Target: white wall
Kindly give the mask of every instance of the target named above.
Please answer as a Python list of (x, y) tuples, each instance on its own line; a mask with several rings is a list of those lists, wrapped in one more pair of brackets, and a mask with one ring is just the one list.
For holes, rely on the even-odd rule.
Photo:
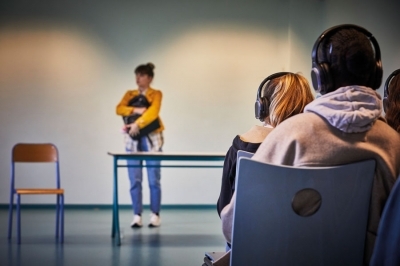
[[(234, 136), (245, 131), (255, 123), (253, 108), (257, 87), (264, 77), (278, 71), (302, 72), (309, 80), (311, 47), (319, 34), (328, 27), (342, 23), (360, 24), (373, 32), (381, 46), (386, 78), (395, 67), (400, 67), (399, 37), (395, 25), (400, 25), (395, 11), (399, 4), (387, 0), (371, 3), (305, 0), (243, 1), (238, 0), (224, 1), (120, 1), (72, 1), (61, 4), (51, 1), (0, 4), (0, 203), (8, 203), (9, 191), (9, 167), (12, 146), (18, 142), (52, 142), (58, 146), (61, 158), (62, 185), (66, 190), (66, 204), (110, 204), (112, 197), (112, 158), (106, 155), (107, 151), (123, 151), (122, 135), (120, 134), (121, 118), (115, 115), (115, 107), (126, 91), (135, 87), (133, 71), (138, 64), (152, 62), (156, 65), (153, 87), (163, 90), (164, 95), (161, 116), (166, 126), (164, 151), (226, 152)], [(213, 204), (217, 201), (220, 185), (221, 169), (162, 169), (163, 204)], [(126, 170), (120, 172), (120, 203), (130, 204)], [(31, 197), (22, 200), (31, 203), (52, 203), (52, 198)], [(144, 204), (148, 203), (148, 189), (144, 188)]]

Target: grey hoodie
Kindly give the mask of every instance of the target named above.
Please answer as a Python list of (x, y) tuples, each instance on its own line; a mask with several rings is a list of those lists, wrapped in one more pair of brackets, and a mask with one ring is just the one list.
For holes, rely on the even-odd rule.
[(324, 95), (320, 97), (306, 106), (304, 112), (313, 112), (325, 118), (330, 125), (346, 133), (351, 133), (364, 132), (370, 129), (375, 121), (380, 117), (382, 111), (381, 102), (381, 98), (379, 94), (369, 88), (361, 86), (349, 86), (340, 88), (330, 93)]

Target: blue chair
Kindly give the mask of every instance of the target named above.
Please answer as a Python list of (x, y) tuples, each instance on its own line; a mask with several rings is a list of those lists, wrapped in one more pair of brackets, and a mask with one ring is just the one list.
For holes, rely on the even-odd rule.
[(333, 167), (300, 167), (281, 166), (262, 163), (245, 158), (240, 158), (236, 184), (236, 201), (232, 233), (231, 266), (242, 265), (363, 265), (364, 246), (367, 228), (368, 214), (375, 167), (375, 161), (371, 160)]
[[(12, 229), (14, 201), (14, 196), (17, 196), (16, 208), (17, 212), (17, 234), (18, 244), (21, 244), (21, 224), (20, 205), (22, 195), (49, 195), (51, 194), (56, 195), (56, 239), (60, 238), (60, 243), (63, 243), (64, 239), (64, 189), (61, 189), (60, 184), (60, 175), (58, 151), (55, 145), (51, 144), (41, 144), (19, 143), (14, 146), (12, 151), (11, 172), (10, 198), (9, 209), (8, 232), (8, 239), (11, 239), (12, 233)], [(54, 163), (56, 168), (55, 175), (55, 186), (51, 186), (51, 188), (15, 188), (16, 171), (15, 169), (17, 163)], [(33, 171), (32, 176), (28, 178), (33, 178)]]
[(253, 153), (242, 150), (238, 150), (237, 155), (237, 161), (239, 161), (239, 158), (243, 157), (246, 158), (250, 158), (255, 154)]
[(400, 265), (400, 254), (399, 250), (400, 244), (400, 179), (398, 178), (393, 188), (385, 205), (379, 225), (376, 242), (375, 241), (374, 251), (369, 265), (376, 266), (385, 266)]

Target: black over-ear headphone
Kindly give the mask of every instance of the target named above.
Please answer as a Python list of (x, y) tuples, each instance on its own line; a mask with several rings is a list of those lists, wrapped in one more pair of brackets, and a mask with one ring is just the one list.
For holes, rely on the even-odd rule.
[(270, 103), (267, 97), (262, 97), (262, 91), (265, 84), (270, 81), (274, 79), (285, 75), (290, 73), (292, 72), (279, 72), (269, 76), (262, 81), (259, 87), (257, 92), (257, 96), (255, 104), (255, 117), (264, 123), (264, 119), (269, 116), (269, 109)]
[[(365, 34), (372, 44), (374, 51), (376, 64), (375, 73), (372, 74), (369, 80), (370, 86), (374, 89), (378, 89), (381, 84), (383, 71), (382, 66), (380, 49), (378, 43), (375, 38), (370, 32), (363, 28), (359, 26), (350, 24), (343, 24), (328, 29), (322, 33), (315, 43), (312, 50), (312, 65), (311, 76), (314, 89), (322, 95), (334, 91), (333, 85), (334, 86), (331, 73), (330, 72), (330, 67), (329, 56), (327, 56), (325, 50), (322, 51), (322, 58), (318, 58), (319, 47), (325, 42), (334, 34), (340, 30), (345, 29), (354, 29), (360, 32)], [(332, 45), (330, 45), (329, 53), (333, 52), (332, 51)]]
[(389, 105), (388, 97), (389, 93), (389, 91), (388, 91), (390, 83), (395, 76), (400, 73), (400, 69), (398, 69), (393, 72), (393, 73), (390, 74), (385, 83), (384, 88), (384, 93), (383, 104), (385, 113)]

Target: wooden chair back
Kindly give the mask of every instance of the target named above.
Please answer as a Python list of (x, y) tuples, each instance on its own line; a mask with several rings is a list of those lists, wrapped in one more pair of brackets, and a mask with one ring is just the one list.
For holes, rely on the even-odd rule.
[(43, 144), (21, 143), (17, 143), (13, 148), (12, 154), (12, 158), (13, 162), (58, 162), (58, 151), (54, 144), (47, 143)]

